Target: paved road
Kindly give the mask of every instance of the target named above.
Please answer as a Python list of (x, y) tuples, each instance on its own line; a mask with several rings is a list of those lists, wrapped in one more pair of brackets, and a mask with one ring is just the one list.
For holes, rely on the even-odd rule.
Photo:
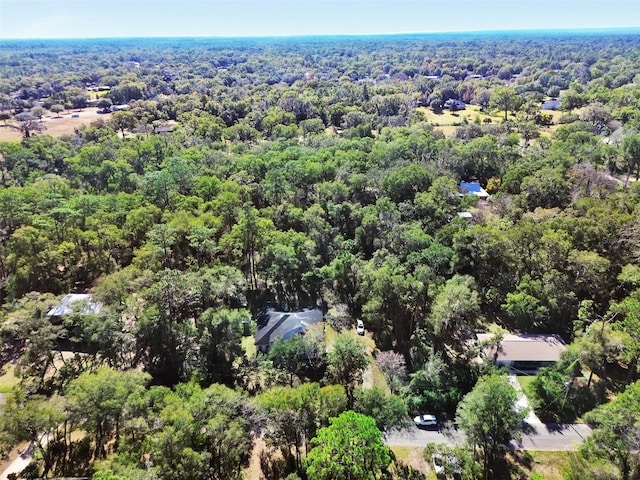
[(28, 466), (31, 461), (32, 457), (32, 451), (25, 452), (16, 458), (14, 460), (0, 475), (0, 480), (8, 480), (8, 475), (14, 473), (18, 474)]
[[(521, 443), (512, 442), (511, 449), (558, 451), (575, 451), (585, 438), (591, 433), (591, 429), (586, 425), (582, 424), (539, 424), (534, 427), (536, 431), (523, 435)], [(405, 432), (389, 434), (386, 439), (386, 443), (390, 446), (414, 446), (423, 447), (430, 443), (444, 443), (451, 446), (464, 444), (464, 434), (459, 430), (455, 430), (439, 432), (435, 430), (415, 429)]]

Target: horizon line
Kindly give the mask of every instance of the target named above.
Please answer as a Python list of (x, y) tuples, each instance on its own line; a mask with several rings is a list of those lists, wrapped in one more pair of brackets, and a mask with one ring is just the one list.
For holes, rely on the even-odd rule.
[(85, 37), (46, 37), (42, 38), (32, 37), (0, 37), (0, 42), (7, 41), (57, 41), (80, 40), (113, 40), (136, 39), (232, 39), (282, 39), (324, 37), (330, 38), (343, 37), (366, 37), (442, 35), (483, 34), (548, 33), (598, 33), (617, 32), (640, 33), (640, 26), (617, 26), (613, 27), (580, 27), (558, 28), (533, 28), (511, 29), (485, 29), (422, 31), (388, 32), (362, 33), (328, 33), (306, 34), (290, 34), (220, 35), (168, 35), (146, 36), (107, 36)]

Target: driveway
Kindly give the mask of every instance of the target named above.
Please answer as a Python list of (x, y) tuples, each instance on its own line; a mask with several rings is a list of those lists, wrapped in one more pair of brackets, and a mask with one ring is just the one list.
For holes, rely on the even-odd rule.
[(28, 466), (31, 461), (33, 457), (33, 451), (29, 449), (27, 450), (13, 460), (13, 461), (0, 475), (0, 480), (8, 480), (8, 476), (13, 473), (14, 474), (18, 474)]
[(516, 402), (516, 408), (521, 411), (528, 408), (529, 412), (525, 420), (528, 424), (535, 428), (538, 425), (543, 425), (539, 418), (535, 415), (535, 411), (531, 407), (527, 398), (523, 391), (521, 386), (517, 379), (516, 375), (508, 374), (508, 379), (511, 384), (514, 388), (518, 394), (518, 399)]

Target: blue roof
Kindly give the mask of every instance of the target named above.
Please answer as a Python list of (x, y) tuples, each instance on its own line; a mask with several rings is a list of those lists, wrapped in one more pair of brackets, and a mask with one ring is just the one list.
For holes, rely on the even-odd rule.
[(482, 188), (478, 182), (460, 182), (459, 188), (460, 186), (460, 188), (463, 192), (468, 194), (481, 193), (483, 189)]

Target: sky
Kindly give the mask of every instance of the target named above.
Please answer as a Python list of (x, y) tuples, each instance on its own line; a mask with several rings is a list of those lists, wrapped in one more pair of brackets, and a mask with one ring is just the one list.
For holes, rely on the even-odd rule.
[(36, 38), (165, 37), (197, 36), (218, 37), (413, 33), (507, 30), (631, 28), (640, 27), (640, 0), (171, 0), (0, 0), (0, 39)]

